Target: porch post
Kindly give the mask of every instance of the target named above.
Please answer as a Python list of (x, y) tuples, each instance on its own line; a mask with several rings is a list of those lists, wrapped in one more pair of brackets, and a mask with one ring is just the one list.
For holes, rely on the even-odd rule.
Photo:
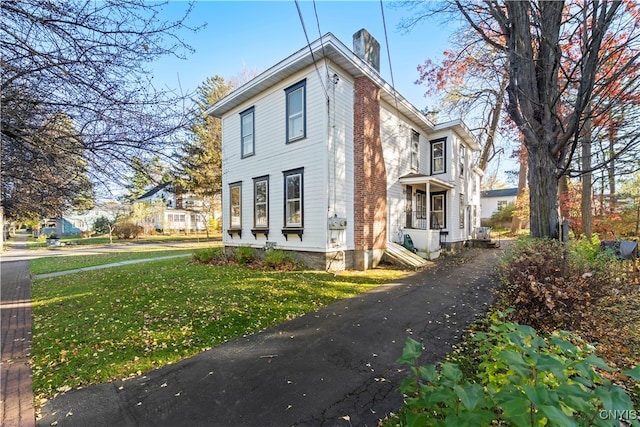
[(425, 183), (426, 195), (426, 231), (430, 230), (430, 226), (431, 206), (430, 183), (429, 180)]

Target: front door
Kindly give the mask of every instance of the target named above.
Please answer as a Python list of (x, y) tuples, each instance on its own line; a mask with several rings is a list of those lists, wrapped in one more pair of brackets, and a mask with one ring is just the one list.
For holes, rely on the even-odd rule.
[(405, 227), (408, 228), (413, 228), (412, 216), (413, 208), (413, 198), (412, 200), (413, 195), (412, 186), (408, 185), (407, 185), (405, 191), (406, 189), (406, 216)]

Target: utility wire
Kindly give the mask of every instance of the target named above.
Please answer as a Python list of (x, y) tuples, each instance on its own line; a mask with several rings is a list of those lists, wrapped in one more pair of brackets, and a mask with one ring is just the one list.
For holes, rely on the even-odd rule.
[[(326, 58), (325, 54), (323, 41), (322, 39), (322, 35), (320, 27), (318, 15), (316, 6), (316, 2), (317, 1), (313, 0), (314, 12), (316, 20), (319, 38), (320, 40), (323, 57)], [(329, 73), (328, 68), (325, 68), (327, 73), (327, 78), (329, 78)]]
[(380, 0), (380, 4), (383, 24), (386, 48), (388, 59), (390, 72), (391, 82), (394, 93), (394, 97), (396, 109), (396, 113), (399, 120), (399, 113), (397, 96), (397, 92), (395, 86), (390, 53), (390, 49), (388, 39), (386, 23), (385, 17), (384, 13), (383, 0)]
[(306, 28), (298, 0), (295, 0), (295, 2), (298, 13), (301, 23), (305, 36), (310, 53), (317, 73), (326, 99), (329, 101), (329, 96), (323, 80), (320, 73), (311, 45)]

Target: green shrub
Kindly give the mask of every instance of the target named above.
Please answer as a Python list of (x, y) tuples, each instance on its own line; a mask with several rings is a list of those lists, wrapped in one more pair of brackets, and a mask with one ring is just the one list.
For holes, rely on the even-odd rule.
[(93, 227), (93, 231), (94, 229), (96, 233), (101, 234), (108, 234), (110, 230), (110, 223), (109, 219), (105, 216), (99, 216), (95, 221)]
[[(593, 347), (566, 332), (560, 332), (543, 338), (531, 327), (502, 321), (494, 317), (488, 332), (477, 333), (472, 341), (476, 344), (478, 362), (475, 375), (464, 375), (456, 363), (446, 362), (437, 367), (433, 365), (420, 366), (416, 363), (424, 348), (420, 343), (408, 337), (398, 364), (410, 365), (412, 376), (402, 381), (401, 390), (404, 396), (404, 404), (399, 417), (401, 426), (486, 426), (490, 425), (535, 426), (545, 425), (576, 426), (615, 426), (620, 418), (635, 426), (640, 426), (632, 401), (624, 390), (598, 374), (594, 368), (607, 371), (616, 371), (595, 355)], [(622, 373), (640, 382), (640, 367)]]
[(493, 228), (504, 226), (511, 222), (516, 208), (514, 203), (510, 203), (498, 211), (497, 211), (492, 214), (488, 221), (488, 225)]
[(264, 264), (266, 268), (281, 270), (292, 270), (297, 268), (297, 263), (294, 257), (290, 253), (280, 249), (273, 249), (265, 252), (263, 259)]
[(246, 246), (238, 246), (235, 251), (236, 261), (241, 265), (245, 265), (250, 263), (255, 260), (255, 251), (252, 247)]
[(194, 262), (202, 264), (218, 263), (222, 261), (226, 262), (227, 258), (224, 249), (220, 247), (203, 249), (195, 251), (192, 258)]

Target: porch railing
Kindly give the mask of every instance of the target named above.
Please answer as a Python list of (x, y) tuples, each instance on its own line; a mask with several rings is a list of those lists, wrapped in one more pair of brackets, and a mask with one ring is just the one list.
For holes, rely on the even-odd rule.
[(439, 223), (438, 219), (438, 215), (436, 212), (432, 212), (430, 221), (428, 221), (425, 213), (412, 212), (410, 213), (406, 213), (407, 222), (406, 225), (407, 228), (419, 229), (424, 230), (428, 229), (435, 230), (442, 229), (443, 225)]

